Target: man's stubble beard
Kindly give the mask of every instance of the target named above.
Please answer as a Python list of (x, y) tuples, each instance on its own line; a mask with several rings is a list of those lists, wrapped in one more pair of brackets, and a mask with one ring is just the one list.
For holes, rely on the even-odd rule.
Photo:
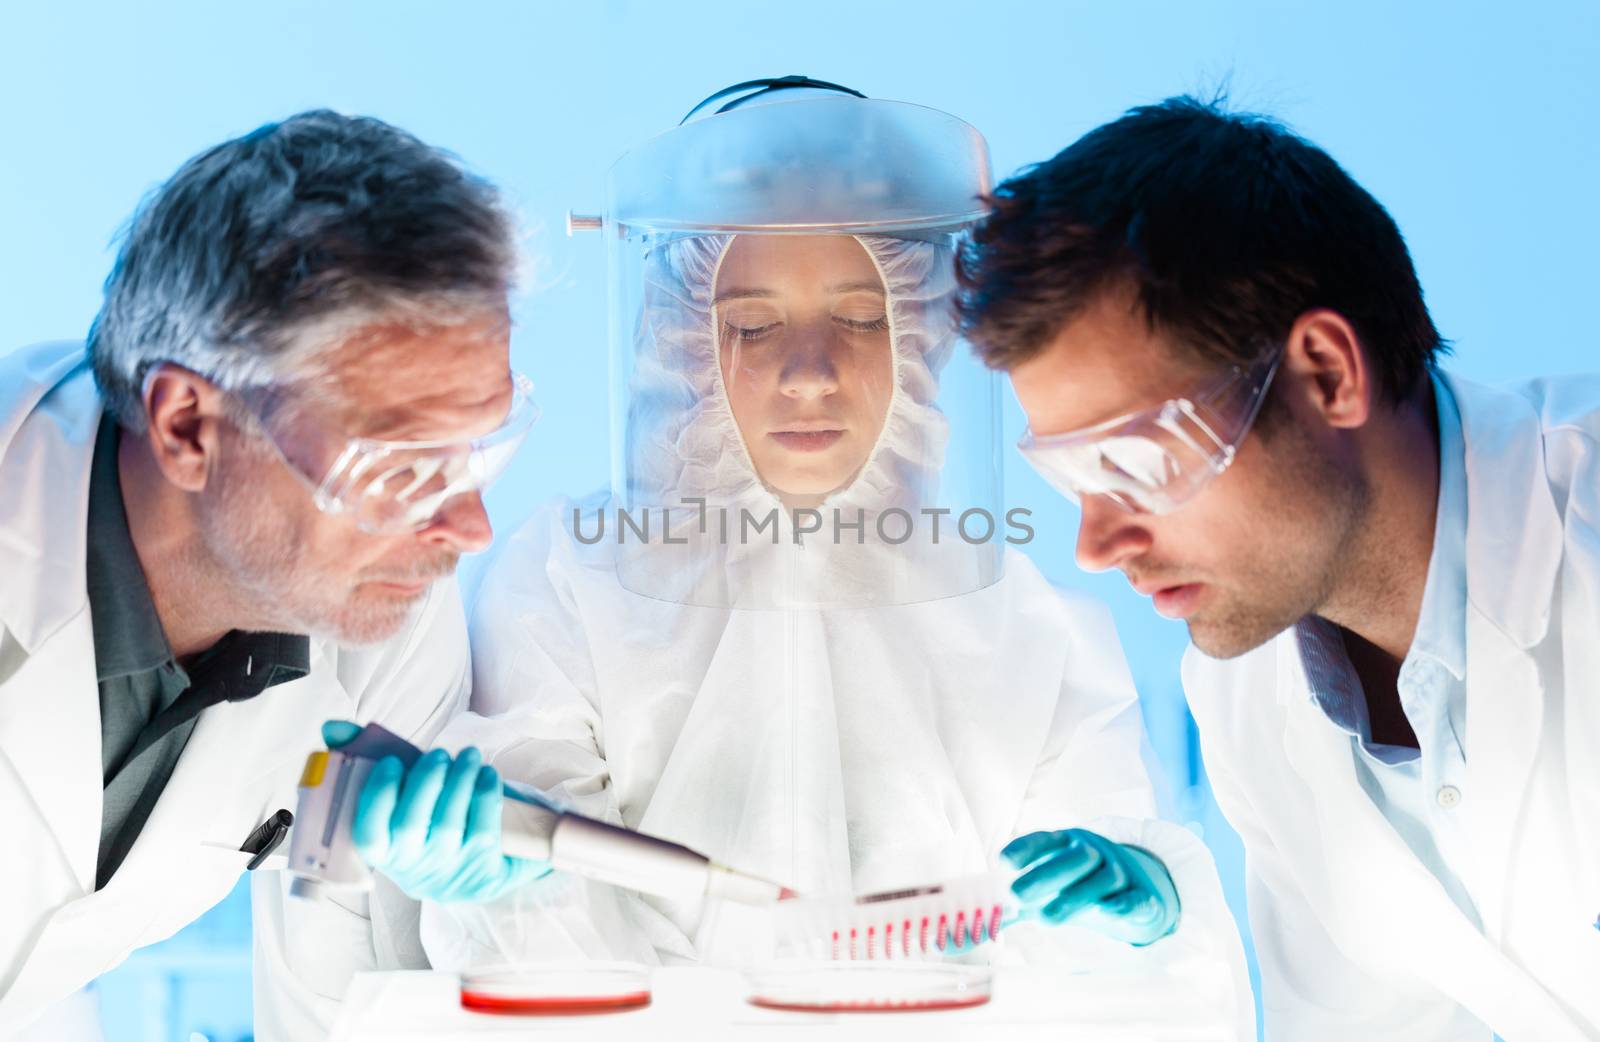
[(1260, 647), (1307, 616), (1318, 613), (1336, 593), (1358, 556), (1369, 551), (1372, 540), (1363, 540), (1372, 495), (1366, 480), (1324, 456), (1289, 420), (1280, 424), (1271, 437), (1275, 472), (1286, 475), (1275, 498), (1288, 508), (1273, 514), (1261, 514), (1273, 528), (1267, 538), (1239, 544), (1255, 547), (1243, 557), (1236, 581), (1228, 583), (1234, 591), (1232, 601), (1189, 623), (1190, 639), (1198, 649), (1213, 658), (1230, 659)]
[(418, 601), (358, 595), (354, 579), (320, 575), (306, 563), (308, 542), (285, 515), (260, 500), (258, 487), (240, 469), (218, 469), (216, 500), (198, 517), (203, 551), (209, 558), (206, 570), (225, 586), (222, 599), (234, 606), (232, 614), (245, 621), (233, 628), (300, 634), (353, 647), (380, 644), (398, 632)]

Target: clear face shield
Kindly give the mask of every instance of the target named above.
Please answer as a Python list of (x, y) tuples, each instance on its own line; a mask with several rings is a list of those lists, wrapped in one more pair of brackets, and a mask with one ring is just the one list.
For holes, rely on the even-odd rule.
[(947, 114), (913, 105), (803, 89), (779, 91), (687, 122), (624, 155), (610, 170), (602, 227), (608, 236), (611, 302), (613, 495), (604, 515), (578, 519), (579, 538), (614, 542), (622, 585), (652, 598), (680, 603), (749, 608), (907, 604), (957, 596), (997, 580), (1009, 525), (1001, 513), (997, 381), (959, 340), (952, 309), (954, 246), (983, 212), (990, 181), (986, 144), (973, 128)]

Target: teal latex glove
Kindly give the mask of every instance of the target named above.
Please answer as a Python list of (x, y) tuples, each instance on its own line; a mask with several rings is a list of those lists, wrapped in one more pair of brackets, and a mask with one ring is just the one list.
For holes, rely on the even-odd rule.
[(1133, 945), (1146, 946), (1173, 931), (1180, 917), (1180, 902), (1169, 872), (1159, 858), (1140, 848), (1117, 843), (1086, 829), (1031, 833), (1011, 841), (1001, 854), (1020, 873), (1011, 886), (1027, 915), (1052, 925), (1069, 921)]
[[(453, 759), (443, 750), (430, 750), (408, 769), (395, 757), (385, 757), (375, 765), (358, 797), (352, 832), (357, 850), (369, 866), (384, 873), (412, 898), (442, 902), (488, 902), (552, 871), (547, 862), (505, 856), (501, 849), (502, 784), (496, 770), (481, 763), (481, 754), (470, 746)], [(344, 721), (330, 721), (323, 726), (323, 738), (332, 750), (353, 739), (361, 727)]]

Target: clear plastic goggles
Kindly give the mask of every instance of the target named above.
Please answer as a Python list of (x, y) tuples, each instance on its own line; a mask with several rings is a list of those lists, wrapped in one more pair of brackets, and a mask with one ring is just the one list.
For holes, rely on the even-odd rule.
[(460, 495), (482, 491), (504, 472), (539, 414), (529, 378), (512, 372), (513, 400), (504, 422), (489, 434), (467, 441), (390, 441), (366, 438), (350, 438), (320, 480), (289, 459), (268, 429), (269, 439), (289, 467), (310, 489), (316, 506), (326, 514), (350, 516), (360, 529), (371, 534), (391, 534), (422, 529), (435, 519), (450, 500)]
[(1234, 366), (1220, 381), (1193, 397), (1180, 397), (1077, 431), (1042, 437), (1027, 432), (1017, 445), (1022, 455), (1050, 484), (1075, 503), (1090, 495), (1104, 496), (1132, 513), (1167, 514), (1200, 492), (1215, 477), (1227, 469), (1260, 410), (1283, 354), (1277, 349), (1249, 367)]

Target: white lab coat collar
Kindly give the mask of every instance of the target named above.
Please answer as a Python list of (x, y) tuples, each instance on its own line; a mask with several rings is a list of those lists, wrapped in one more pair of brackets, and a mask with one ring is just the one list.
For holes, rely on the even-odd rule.
[(1438, 486), (1432, 547), (1419, 616), (1407, 661), (1424, 656), (1444, 668), (1456, 681), (1464, 680), (1466, 664), (1467, 483), (1460, 411), (1441, 374), (1435, 371), (1430, 381), (1433, 388), (1438, 431)]
[(102, 411), (93, 381), (76, 371), (89, 365), (87, 356), (53, 344), (23, 350), (0, 366), (0, 487), (7, 491), (0, 499), (0, 576), (0, 623), (29, 655), (87, 606), (85, 571), (86, 509), (93, 442)]
[(1467, 602), (1524, 651), (1542, 640), (1549, 626), (1554, 586), (1562, 557), (1563, 527), (1547, 481), (1540, 419), (1531, 402), (1518, 394), (1465, 381), (1448, 373), (1439, 372), (1459, 407), (1466, 458), (1467, 494)]

